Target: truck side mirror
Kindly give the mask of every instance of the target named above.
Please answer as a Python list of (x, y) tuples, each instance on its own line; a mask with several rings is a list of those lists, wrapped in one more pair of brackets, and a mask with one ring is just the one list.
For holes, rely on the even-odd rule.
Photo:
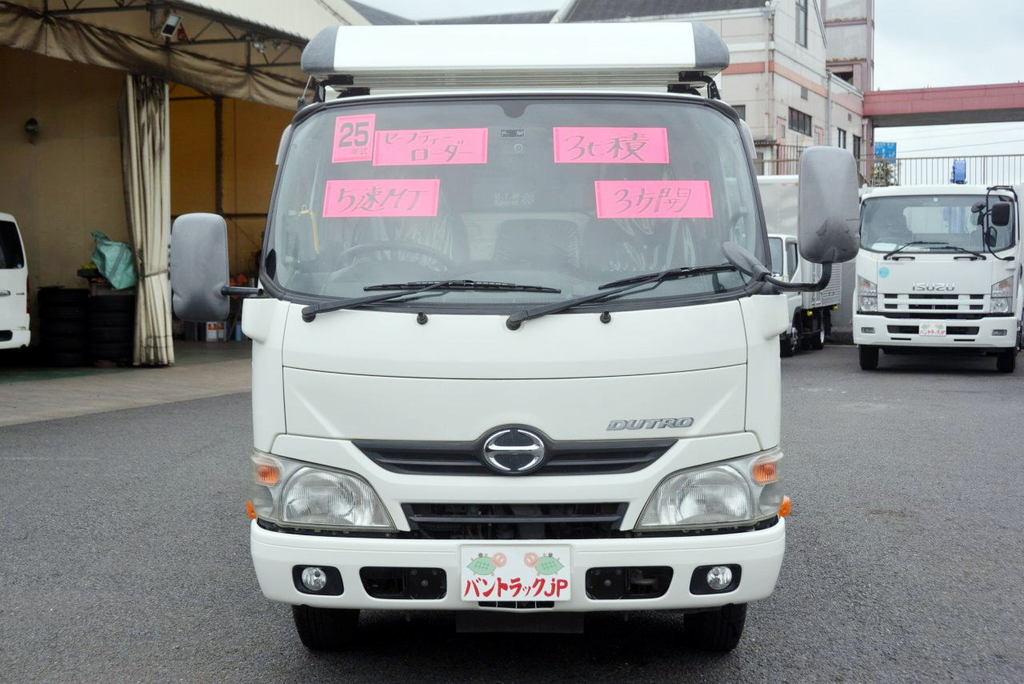
[(1008, 225), (1010, 221), (1010, 204), (1005, 202), (999, 202), (992, 205), (990, 212), (990, 222), (992, 226), (1003, 227)]
[(206, 213), (193, 213), (180, 216), (173, 223), (171, 237), (170, 267), (173, 309), (178, 318), (188, 321), (220, 321), (228, 318), (230, 299), (221, 292), (227, 286), (229, 278), (226, 222), (220, 215)]
[(855, 159), (850, 152), (836, 147), (816, 146), (806, 149), (801, 156), (799, 174), (798, 226), (800, 254), (809, 261), (822, 264), (848, 261), (856, 256), (859, 248), (859, 221), (858, 179)]

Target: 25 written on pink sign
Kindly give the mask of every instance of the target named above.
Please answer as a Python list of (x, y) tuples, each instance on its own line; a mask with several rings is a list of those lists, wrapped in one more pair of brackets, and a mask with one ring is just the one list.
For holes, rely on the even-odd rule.
[(392, 217), (410, 217), (437, 216), (438, 210), (440, 179), (391, 179), (387, 180), (327, 180), (323, 209), (323, 218)]
[(365, 115), (342, 116), (336, 117), (332, 153), (332, 162), (336, 163), (370, 161), (373, 155), (373, 144), (375, 124), (375, 115), (370, 113)]
[(553, 127), (554, 163), (590, 163), (669, 164), (669, 148), (666, 128), (600, 127)]
[(713, 218), (713, 206), (709, 180), (689, 181), (595, 181), (596, 213), (598, 218)]
[(488, 128), (444, 129), (381, 130), (376, 132), (374, 144), (373, 166), (410, 165), (487, 164)]

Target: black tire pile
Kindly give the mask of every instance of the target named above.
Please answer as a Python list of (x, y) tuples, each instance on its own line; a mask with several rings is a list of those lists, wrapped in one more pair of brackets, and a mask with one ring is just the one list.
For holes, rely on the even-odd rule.
[(89, 365), (99, 360), (117, 363), (131, 363), (133, 348), (135, 295), (106, 295), (90, 297), (87, 289), (49, 287), (40, 289), (38, 295), (42, 352), (45, 362), (57, 366), (74, 366)]

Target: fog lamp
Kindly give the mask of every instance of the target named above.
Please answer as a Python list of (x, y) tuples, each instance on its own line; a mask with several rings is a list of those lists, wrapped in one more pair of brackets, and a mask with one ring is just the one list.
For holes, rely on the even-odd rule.
[(327, 575), (322, 568), (310, 566), (302, 570), (301, 577), (301, 582), (305, 588), (313, 592), (318, 592), (322, 590), (326, 587), (328, 580)]
[(1005, 329), (995, 329), (991, 332), (993, 336), (1006, 336), (1007, 334), (1007, 330)]
[(726, 566), (714, 566), (708, 572), (706, 578), (707, 585), (714, 591), (720, 591), (726, 588), (732, 583), (733, 575), (731, 569)]
[(862, 327), (860, 331), (864, 334), (874, 334), (875, 332), (875, 328), (873, 327)]

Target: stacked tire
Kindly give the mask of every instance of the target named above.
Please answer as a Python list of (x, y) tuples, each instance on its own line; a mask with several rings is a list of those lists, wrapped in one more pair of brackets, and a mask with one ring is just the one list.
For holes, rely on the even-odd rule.
[(127, 294), (109, 294), (90, 297), (88, 301), (88, 357), (91, 362), (104, 361), (122, 364), (131, 362), (133, 353), (134, 318), (135, 312), (135, 296)]
[(45, 362), (57, 366), (75, 366), (89, 364), (88, 309), (89, 291), (85, 289), (46, 287), (38, 290), (38, 305), (40, 318), (41, 348)]

